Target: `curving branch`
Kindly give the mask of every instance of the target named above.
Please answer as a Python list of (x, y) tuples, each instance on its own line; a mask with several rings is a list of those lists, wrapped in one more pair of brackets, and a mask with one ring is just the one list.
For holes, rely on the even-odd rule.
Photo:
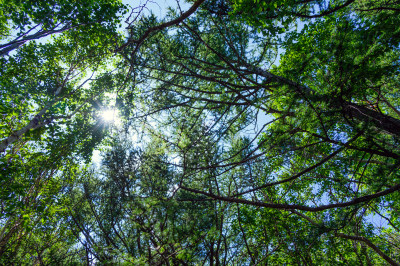
[(149, 36), (151, 33), (160, 31), (171, 26), (177, 25), (184, 21), (187, 18), (194, 13), (205, 0), (197, 0), (191, 7), (190, 9), (183, 13), (177, 18), (172, 20), (153, 27), (148, 28), (145, 32), (140, 38), (136, 40), (132, 39), (128, 39), (128, 41), (115, 50), (115, 54), (122, 51), (129, 45), (133, 43), (137, 45), (136, 46), (132, 54), (135, 54), (142, 44)]
[(380, 249), (375, 245), (368, 239), (364, 237), (360, 236), (355, 236), (347, 235), (343, 233), (336, 233), (335, 235), (339, 237), (351, 240), (360, 241), (358, 242), (363, 242), (376, 252), (380, 256), (391, 265), (395, 266), (399, 266), (400, 265), (399, 263), (395, 261), (387, 255)]
[(300, 210), (310, 212), (318, 212), (330, 209), (341, 208), (352, 206), (370, 201), (384, 196), (400, 190), (400, 183), (385, 190), (372, 194), (356, 198), (352, 200), (346, 202), (330, 204), (313, 207), (303, 205), (293, 204), (289, 204), (267, 203), (259, 201), (252, 201), (244, 199), (233, 197), (221, 196), (191, 188), (183, 186), (179, 187), (187, 191), (192, 192), (197, 194), (201, 194), (214, 199), (234, 203), (238, 203), (242, 204), (275, 209), (284, 210)]

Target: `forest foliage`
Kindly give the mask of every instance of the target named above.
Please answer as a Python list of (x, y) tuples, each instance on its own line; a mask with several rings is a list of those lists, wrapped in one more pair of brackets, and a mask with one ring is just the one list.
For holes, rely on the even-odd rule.
[[(31, 0), (0, 1), (0, 264), (9, 265), (370, 265), (400, 265), (400, 56), (400, 2), (396, 0), (200, 0), (177, 3), (160, 17), (149, 11), (150, 0), (143, 4), (129, 5), (116, 0), (48, 1)], [(111, 111), (111, 122), (103, 116)]]

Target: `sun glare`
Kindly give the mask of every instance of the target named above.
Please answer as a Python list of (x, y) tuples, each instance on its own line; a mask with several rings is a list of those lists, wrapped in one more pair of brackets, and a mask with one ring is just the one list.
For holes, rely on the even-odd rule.
[(102, 111), (101, 116), (102, 120), (108, 123), (110, 123), (119, 124), (120, 120), (119, 116), (118, 115), (118, 111), (113, 109), (109, 109)]

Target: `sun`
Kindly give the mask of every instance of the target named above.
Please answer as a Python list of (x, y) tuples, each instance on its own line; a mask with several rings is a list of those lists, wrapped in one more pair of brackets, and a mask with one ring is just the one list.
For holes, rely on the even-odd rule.
[(103, 121), (108, 122), (118, 122), (119, 120), (119, 118), (117, 110), (113, 109), (107, 109), (101, 112), (101, 117)]

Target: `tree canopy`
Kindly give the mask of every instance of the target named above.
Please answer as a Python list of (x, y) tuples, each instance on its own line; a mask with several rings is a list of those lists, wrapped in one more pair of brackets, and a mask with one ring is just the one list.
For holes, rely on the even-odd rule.
[(377, 1), (363, 0), (202, 0), (171, 3), (163, 18), (151, 10), (151, 2), (129, 5), (118, 0), (84, 1), (12, 1), (0, 2), (0, 187), (0, 264), (69, 265), (400, 265), (400, 66), (400, 2), (396, 0)]

